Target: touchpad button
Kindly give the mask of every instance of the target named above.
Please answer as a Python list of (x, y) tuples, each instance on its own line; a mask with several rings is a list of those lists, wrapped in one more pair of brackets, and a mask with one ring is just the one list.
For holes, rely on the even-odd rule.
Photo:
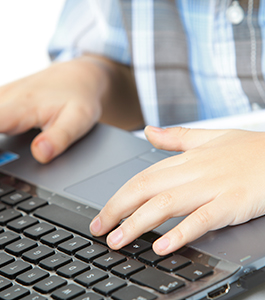
[[(110, 169), (93, 177), (86, 179), (71, 186), (66, 188), (65, 191), (69, 193), (77, 196), (87, 200), (91, 203), (92, 202), (96, 203), (96, 206), (103, 207), (118, 189), (132, 177), (138, 173), (151, 165), (151, 163), (135, 158), (116, 167)], [(123, 200), (126, 201), (126, 199)]]

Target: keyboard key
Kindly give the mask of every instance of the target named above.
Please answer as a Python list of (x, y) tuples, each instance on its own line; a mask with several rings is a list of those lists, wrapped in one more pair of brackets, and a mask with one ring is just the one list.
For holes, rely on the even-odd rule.
[(15, 285), (1, 292), (0, 293), (0, 299), (5, 300), (15, 300), (20, 299), (25, 296), (31, 293), (25, 288), (18, 285)]
[(109, 278), (96, 284), (93, 288), (95, 291), (100, 293), (106, 296), (110, 295), (112, 293), (120, 288), (121, 288), (127, 285), (126, 282), (116, 277), (111, 277)]
[(109, 270), (116, 265), (117, 265), (127, 260), (126, 259), (124, 256), (123, 256), (115, 252), (111, 252), (107, 254), (98, 258), (93, 261), (93, 264), (105, 270)]
[(66, 280), (54, 275), (52, 276), (47, 278), (39, 282), (33, 286), (34, 289), (39, 292), (43, 294), (47, 294), (52, 292), (57, 289), (67, 284), (67, 282)]
[(34, 215), (40, 218), (53, 224), (58, 225), (63, 228), (76, 233), (87, 238), (95, 239), (89, 230), (89, 225), (92, 220), (87, 217), (54, 204), (51, 204), (38, 209), (34, 213)]
[(74, 284), (69, 284), (65, 287), (63, 287), (57, 290), (51, 295), (52, 297), (53, 298), (57, 300), (69, 300), (79, 296), (85, 293), (85, 289), (82, 288)]
[(58, 246), (58, 250), (62, 251), (70, 255), (74, 254), (75, 253), (79, 250), (88, 246), (92, 244), (91, 243), (89, 240), (79, 237), (74, 237), (67, 241), (63, 243), (62, 243)]
[(76, 257), (80, 259), (85, 261), (86, 262), (90, 262), (94, 259), (103, 255), (109, 252), (107, 248), (103, 246), (95, 244), (94, 244), (90, 246), (77, 252), (76, 255)]
[(97, 294), (92, 292), (90, 292), (83, 294), (83, 295), (76, 298), (73, 300), (103, 300), (105, 299), (101, 296)]
[(200, 279), (206, 276), (213, 274), (213, 270), (211, 268), (204, 265), (198, 263), (194, 263), (182, 269), (177, 271), (176, 274), (186, 279), (191, 281), (195, 281)]
[(45, 297), (40, 295), (41, 294), (33, 293), (23, 298), (23, 300), (47, 300), (49, 299)]
[(1, 197), (14, 191), (16, 190), (11, 186), (7, 185), (3, 183), (0, 183), (0, 197)]
[(86, 287), (89, 287), (94, 284), (98, 282), (107, 278), (108, 278), (108, 274), (107, 273), (97, 269), (91, 269), (91, 270), (84, 273), (83, 273), (75, 278), (75, 281)]
[(143, 262), (147, 264), (152, 266), (156, 266), (157, 263), (165, 259), (170, 255), (165, 256), (161, 256), (157, 255), (152, 249), (139, 255), (138, 259)]
[(11, 286), (12, 286), (12, 282), (9, 280), (1, 276), (0, 277), (0, 291), (1, 291)]
[(112, 298), (116, 300), (133, 300), (137, 299), (148, 300), (153, 300), (157, 298), (157, 296), (151, 293), (146, 291), (143, 289), (136, 286), (131, 285), (124, 288), (123, 288), (112, 294)]
[(0, 211), (2, 211), (6, 209), (6, 206), (2, 203), (0, 203)]
[(35, 268), (24, 273), (20, 275), (16, 278), (16, 281), (24, 285), (29, 286), (27, 285), (32, 285), (45, 278), (49, 276), (49, 273), (37, 267), (35, 267)]
[(161, 271), (149, 267), (144, 270), (137, 273), (130, 278), (132, 282), (134, 282), (151, 288), (163, 294), (166, 294), (184, 286), (185, 284), (184, 282), (180, 280)]
[(19, 203), (18, 208), (19, 209), (27, 213), (29, 213), (35, 210), (40, 207), (47, 205), (48, 203), (47, 201), (37, 197), (34, 197)]
[(55, 254), (41, 261), (39, 265), (41, 265), (39, 266), (48, 270), (55, 270), (71, 262), (72, 260), (72, 258), (64, 254), (58, 253)]
[(143, 252), (147, 251), (147, 250), (151, 249), (152, 245), (152, 244), (144, 240), (138, 239), (121, 249), (120, 252), (126, 255), (132, 256), (133, 257), (137, 256)]
[[(107, 235), (96, 237), (92, 235), (89, 229), (89, 224), (91, 223), (92, 219), (88, 217), (82, 215), (75, 212), (59, 206), (55, 204), (51, 204), (37, 210), (34, 213), (35, 216), (51, 223), (59, 226), (70, 231), (78, 234), (84, 237), (100, 243), (107, 246), (106, 239)], [(95, 216), (95, 210), (91, 208), (91, 214)], [(89, 211), (86, 212), (89, 213)]]
[(60, 230), (57, 230), (41, 237), (40, 241), (50, 246), (51, 247), (56, 247), (58, 244), (63, 242), (69, 239), (73, 236), (71, 233), (64, 230), (58, 229)]
[(18, 234), (8, 231), (5, 232), (0, 234), (0, 249), (2, 249), (7, 245), (21, 238), (20, 237)]
[(17, 232), (21, 232), (25, 229), (38, 223), (38, 220), (32, 217), (28, 216), (24, 216), (8, 223), (7, 226), (8, 228)]
[(190, 264), (191, 264), (191, 260), (180, 255), (178, 255), (176, 254), (159, 263), (158, 263), (157, 267), (162, 270), (169, 272), (172, 272), (185, 267)]
[(6, 246), (5, 249), (8, 252), (13, 255), (17, 256), (21, 256), (23, 252), (25, 252), (29, 250), (38, 246), (39, 245), (35, 242), (29, 239), (25, 238), (23, 238)]
[(129, 260), (117, 266), (112, 269), (112, 273), (119, 276), (123, 278), (127, 278), (133, 274), (142, 270), (145, 268), (145, 265), (140, 262), (137, 261), (132, 259), (129, 259)]
[(144, 240), (150, 242), (152, 245), (159, 237), (160, 239), (161, 235), (155, 232), (151, 231), (145, 233), (139, 237), (140, 240)]
[(0, 225), (4, 226), (5, 225), (9, 222), (21, 216), (21, 213), (13, 209), (7, 209), (3, 211), (0, 214)]
[(3, 202), (11, 206), (13, 206), (17, 204), (22, 201), (32, 197), (30, 194), (23, 191), (16, 191), (3, 197), (1, 197), (2, 202)]
[(54, 254), (54, 251), (50, 248), (46, 246), (39, 246), (26, 252), (22, 255), (22, 258), (26, 260), (35, 264), (38, 264), (40, 260), (44, 259)]
[(0, 267), (2, 267), (14, 261), (15, 259), (15, 258), (3, 252), (1, 253), (0, 254)]
[(106, 235), (98, 236), (93, 236), (92, 239), (97, 242), (104, 245), (104, 246), (108, 246), (107, 241), (107, 235), (109, 234), (104, 234)]
[(71, 263), (67, 264), (67, 265), (62, 267), (57, 270), (57, 274), (63, 276), (67, 278), (71, 278), (75, 277), (80, 274), (84, 272), (89, 270), (90, 268), (87, 264), (80, 261), (74, 261)]
[(13, 279), (22, 273), (27, 271), (33, 267), (29, 264), (21, 260), (17, 260), (5, 266), (0, 269), (0, 274), (11, 279)]
[(24, 234), (29, 237), (36, 240), (40, 239), (43, 235), (45, 235), (55, 230), (55, 227), (49, 224), (45, 223), (41, 223), (24, 230)]

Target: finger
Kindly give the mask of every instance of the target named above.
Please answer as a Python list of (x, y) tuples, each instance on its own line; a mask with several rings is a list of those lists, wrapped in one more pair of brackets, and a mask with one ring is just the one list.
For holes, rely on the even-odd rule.
[(34, 139), (31, 145), (31, 149), (32, 153), (36, 160), (42, 163), (46, 163), (53, 159), (64, 151), (73, 143), (85, 134), (95, 123), (98, 118), (97, 114), (92, 112), (85, 111), (81, 105), (79, 106), (73, 103), (68, 103), (58, 115), (56, 119), (52, 123), (45, 127), (43, 131)]
[(154, 251), (159, 255), (166, 255), (174, 251), (195, 240), (211, 230), (219, 229), (233, 223), (236, 213), (236, 208), (229, 196), (230, 195), (225, 194), (212, 201), (207, 203), (196, 210), (187, 217), (179, 224), (160, 238), (154, 242), (153, 247)]
[(37, 120), (36, 115), (34, 112), (34, 107), (29, 107), (26, 105), (15, 105), (15, 104), (11, 102), (7, 102), (5, 103), (1, 103), (0, 106), (0, 132), (9, 134), (13, 135), (14, 134), (18, 134), (26, 131), (33, 127), (37, 124)]
[(195, 148), (204, 144), (220, 136), (225, 134), (228, 130), (212, 130), (196, 129), (192, 129), (180, 127), (176, 127), (168, 128), (164, 129), (151, 126), (147, 126), (145, 129), (145, 133), (147, 138), (156, 148), (165, 150), (170, 151), (184, 151)]
[[(109, 234), (107, 241), (110, 247), (116, 250), (121, 248), (131, 242), (144, 233), (149, 231), (157, 227), (172, 217), (184, 216), (195, 210), (213, 199), (215, 195), (210, 193), (203, 188), (200, 180), (160, 193), (151, 199), (139, 208), (115, 230)], [(194, 194), (194, 190), (196, 190), (196, 194)]]
[[(131, 215), (139, 207), (157, 195), (166, 191), (195, 181), (201, 176), (201, 172), (199, 168), (195, 169), (198, 171), (189, 172), (190, 168), (195, 166), (191, 162), (175, 167), (171, 167), (152, 172), (147, 172), (143, 171), (135, 176), (126, 183), (117, 192), (108, 202), (91, 224), (90, 227), (91, 232), (95, 235), (102, 235), (108, 232), (118, 224), (123, 219)], [(177, 196), (182, 195), (182, 190), (176, 197)], [(187, 194), (183, 191), (183, 195)]]

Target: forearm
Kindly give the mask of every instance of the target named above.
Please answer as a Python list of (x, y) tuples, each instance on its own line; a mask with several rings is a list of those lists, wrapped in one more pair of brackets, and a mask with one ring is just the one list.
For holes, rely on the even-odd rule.
[(105, 58), (91, 55), (84, 56), (65, 62), (55, 63), (45, 70), (0, 87), (0, 132), (11, 134), (18, 134), (35, 127), (39, 128), (43, 131), (33, 140), (31, 147), (32, 154), (40, 163), (46, 163), (62, 153), (70, 145), (89, 131), (98, 120), (130, 131), (143, 126), (143, 121), (133, 78), (129, 68), (115, 63)]

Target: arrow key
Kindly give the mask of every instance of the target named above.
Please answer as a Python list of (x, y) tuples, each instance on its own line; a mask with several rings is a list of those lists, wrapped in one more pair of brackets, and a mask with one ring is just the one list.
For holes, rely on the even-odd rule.
[(142, 263), (133, 259), (129, 259), (129, 260), (117, 266), (112, 269), (112, 273), (119, 276), (123, 278), (127, 278), (133, 274), (145, 268), (145, 265)]

